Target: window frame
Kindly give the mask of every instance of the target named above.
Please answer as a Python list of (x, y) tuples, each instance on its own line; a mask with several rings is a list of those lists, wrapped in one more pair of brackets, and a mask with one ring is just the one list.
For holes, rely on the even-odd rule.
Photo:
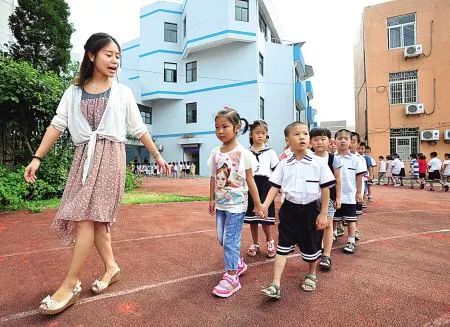
[[(168, 62), (164, 62), (164, 82), (173, 83), (177, 83), (177, 63)], [(166, 80), (167, 74), (166, 76), (166, 71), (174, 71), (174, 79), (173, 81), (169, 80)], [(166, 64), (173, 65), (175, 65), (175, 70), (167, 68), (166, 69)]]
[[(197, 102), (192, 102), (190, 103), (186, 103), (186, 124), (193, 124), (198, 122), (197, 109)], [(195, 120), (191, 121), (189, 121), (189, 116), (188, 111), (195, 112)], [(194, 108), (189, 108), (190, 105), (195, 105), (195, 110), (192, 109)]]
[[(164, 22), (164, 42), (177, 43), (178, 41), (178, 25), (175, 23), (168, 22)], [(166, 32), (171, 32), (175, 32), (175, 41), (171, 40), (166, 38)], [(166, 28), (168, 25), (172, 25), (172, 27), (175, 26), (175, 30)], [(173, 35), (174, 34), (170, 33), (169, 35)]]
[(148, 125), (152, 125), (152, 107), (145, 106), (140, 104), (138, 104), (139, 110), (144, 123), (144, 124)]
[[(417, 18), (416, 13), (411, 13), (392, 17), (388, 17), (386, 21), (387, 30), (388, 48), (389, 50), (394, 49), (398, 49), (417, 44)], [(405, 41), (404, 32), (405, 27), (409, 26), (411, 25), (415, 26), (414, 27), (414, 37), (413, 44), (407, 45), (405, 45)], [(405, 16), (409, 16), (410, 15), (414, 15), (414, 21), (412, 22), (403, 23), (389, 26), (389, 20), (392, 20), (396, 18)], [(399, 29), (400, 33), (400, 46), (395, 47), (391, 46), (391, 30), (393, 30), (394, 29)]]
[[(186, 63), (186, 83), (189, 83), (197, 81), (197, 61), (194, 61)], [(191, 64), (195, 64), (195, 67), (193, 68), (188, 68), (188, 65), (193, 65)], [(190, 76), (191, 76), (191, 79), (187, 78)], [(191, 72), (191, 75), (188, 73)]]
[[(245, 22), (249, 22), (249, 0), (235, 0), (235, 19), (236, 21)], [(239, 5), (237, 4), (240, 2), (244, 2), (248, 5), (247, 6), (246, 8)], [(244, 19), (242, 19), (243, 18), (243, 12), (246, 12), (246, 15)], [(240, 14), (240, 16), (238, 17), (238, 11)], [(237, 18), (242, 18), (240, 19)], [(246, 17), (246, 21), (245, 19)]]
[(185, 15), (183, 19), (183, 39), (185, 39), (187, 34), (187, 15)]
[[(390, 153), (398, 153), (401, 160), (408, 160), (411, 153), (420, 153), (420, 132), (419, 128), (391, 128), (389, 132), (389, 145)], [(408, 143), (407, 145), (409, 150), (405, 151), (400, 151), (399, 146), (406, 146), (406, 144), (398, 144), (407, 141)]]
[(259, 54), (259, 72), (263, 77), (264, 75), (264, 57), (261, 53), (260, 51)]
[(259, 113), (259, 119), (264, 120), (265, 114), (265, 102), (264, 98), (260, 96), (260, 100)]
[[(418, 79), (418, 70), (408, 71), (401, 72), (389, 73), (389, 102), (391, 105), (402, 104), (414, 103), (418, 103)], [(394, 98), (393, 94), (399, 92), (399, 87), (401, 92), (401, 98), (395, 97)], [(415, 77), (408, 77), (407, 74), (415, 74)], [(407, 92), (415, 93), (412, 95), (408, 95)], [(393, 76), (396, 73), (398, 77)], [(408, 101), (412, 99), (411, 98), (415, 99), (412, 101)], [(404, 76), (400, 76), (401, 73)], [(412, 86), (413, 90), (410, 90)]]

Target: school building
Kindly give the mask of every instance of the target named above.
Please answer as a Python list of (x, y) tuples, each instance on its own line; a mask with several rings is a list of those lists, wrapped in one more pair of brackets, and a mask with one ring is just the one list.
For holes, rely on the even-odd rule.
[[(178, 3), (159, 1), (140, 9), (140, 38), (123, 43), (120, 81), (130, 86), (139, 105), (143, 119), (163, 156), (168, 161), (196, 161), (200, 176), (208, 176), (207, 160), (212, 149), (220, 143), (215, 136), (214, 119), (216, 112), (226, 106), (234, 108), (250, 122), (257, 119), (264, 119), (269, 123), (270, 145), (279, 153), (284, 145), (283, 127), (294, 121), (301, 121), (311, 126), (317, 126), (315, 117), (316, 111), (309, 102), (313, 99), (313, 87), (309, 79), (313, 74), (313, 68), (305, 63), (301, 49), (304, 43), (282, 41), (277, 31), (269, 0), (186, 0)], [(137, 156), (142, 160), (150, 156), (139, 141), (130, 139), (127, 146), (127, 161)], [(240, 137), (240, 142), (248, 147), (248, 134)]]
[(397, 152), (403, 160), (409, 160), (409, 154), (423, 152), (429, 160), (429, 152), (436, 151), (442, 160), (444, 152), (450, 152), (450, 38), (450, 0), (396, 0), (390, 2), (368, 7), (363, 12), (362, 23), (354, 51), (355, 69), (355, 109), (356, 129), (371, 146), (373, 155), (377, 156)]

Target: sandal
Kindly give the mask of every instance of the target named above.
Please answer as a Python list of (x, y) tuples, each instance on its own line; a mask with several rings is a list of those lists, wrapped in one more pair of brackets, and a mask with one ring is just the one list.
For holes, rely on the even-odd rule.
[(268, 258), (272, 258), (275, 257), (276, 253), (276, 250), (274, 240), (270, 240), (272, 241), (267, 242), (267, 256)]
[(109, 282), (104, 282), (100, 280), (95, 280), (92, 285), (91, 287), (91, 291), (95, 294), (99, 294), (105, 292), (109, 287), (111, 285), (119, 280), (120, 275), (121, 271), (120, 266), (116, 265), (112, 276)]
[(50, 294), (42, 300), (38, 310), (40, 314), (51, 315), (58, 314), (74, 304), (75, 304), (79, 297), (81, 292), (81, 284), (82, 283), (78, 282), (72, 291), (72, 294), (66, 299), (60, 302), (57, 302), (51, 298)]
[(274, 299), (280, 299), (281, 295), (280, 289), (279, 286), (273, 283), (268, 286), (264, 288), (260, 289), (262, 294)]
[(323, 255), (319, 263), (320, 268), (322, 268), (322, 270), (330, 271), (332, 267), (331, 258), (328, 256)]
[(307, 274), (306, 273), (305, 278), (301, 286), (302, 290), (307, 292), (311, 292), (315, 290), (316, 290), (317, 279), (316, 275)]
[(259, 244), (258, 244), (252, 243), (254, 244), (251, 244), (247, 251), (247, 255), (251, 257), (257, 256), (255, 255), (260, 251), (260, 247)]

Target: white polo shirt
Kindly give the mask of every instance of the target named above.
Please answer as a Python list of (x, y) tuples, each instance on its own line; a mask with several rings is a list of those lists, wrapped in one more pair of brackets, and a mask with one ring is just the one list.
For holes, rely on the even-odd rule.
[(336, 155), (339, 157), (343, 167), (341, 170), (342, 187), (341, 190), (341, 202), (345, 204), (356, 204), (356, 196), (357, 188), (356, 179), (357, 175), (364, 174), (366, 173), (366, 164), (364, 158), (358, 154), (358, 156), (349, 152), (344, 155)]
[(440, 171), (442, 167), (442, 163), (441, 160), (436, 157), (430, 160), (428, 164), (429, 170), (431, 172), (436, 171)]
[(332, 187), (335, 183), (335, 179), (327, 163), (314, 156), (307, 154), (300, 160), (296, 159), (294, 153), (292, 155), (282, 160), (278, 165), (270, 178), (270, 182), (272, 186), (282, 189), (285, 194), (287, 200), (293, 203), (304, 205), (315, 201), (321, 199), (321, 188)]

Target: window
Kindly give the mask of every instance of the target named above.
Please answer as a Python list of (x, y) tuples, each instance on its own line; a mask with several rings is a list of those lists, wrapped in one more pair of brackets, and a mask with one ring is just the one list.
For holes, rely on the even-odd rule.
[(186, 122), (187, 124), (192, 123), (196, 123), (197, 121), (197, 103), (187, 103), (186, 106)]
[(235, 0), (235, 20), (238, 21), (248, 22), (249, 20), (249, 1), (247, 0)]
[(408, 71), (406, 72), (390, 73), (389, 76), (390, 104), (417, 103), (417, 94), (418, 84), (417, 75), (417, 71)]
[(264, 58), (260, 52), (259, 54), (259, 70), (260, 74), (264, 76)]
[(390, 153), (398, 153), (401, 160), (408, 160), (411, 153), (417, 154), (419, 151), (419, 128), (400, 128), (398, 129), (390, 129)]
[(187, 32), (186, 27), (187, 29), (186, 20), (186, 15), (183, 20), (183, 36), (185, 39)]
[(264, 120), (264, 98), (260, 97), (260, 107), (259, 118), (263, 120)]
[(172, 82), (176, 83), (177, 81), (177, 64), (175, 63), (169, 63), (165, 62), (164, 65), (164, 81), (167, 82)]
[(259, 26), (261, 33), (265, 36), (263, 37), (267, 38), (267, 25), (262, 15), (260, 13), (259, 18)]
[(177, 24), (169, 23), (165, 22), (164, 25), (164, 41), (166, 42), (170, 42), (177, 43)]
[(187, 83), (195, 81), (197, 81), (197, 62), (195, 61), (186, 64), (186, 81)]
[(387, 19), (388, 37), (388, 48), (391, 49), (403, 47), (416, 44), (416, 18), (414, 13), (390, 18)]
[(138, 105), (139, 109), (143, 120), (144, 124), (148, 125), (152, 125), (152, 108), (150, 107), (139, 104)]

